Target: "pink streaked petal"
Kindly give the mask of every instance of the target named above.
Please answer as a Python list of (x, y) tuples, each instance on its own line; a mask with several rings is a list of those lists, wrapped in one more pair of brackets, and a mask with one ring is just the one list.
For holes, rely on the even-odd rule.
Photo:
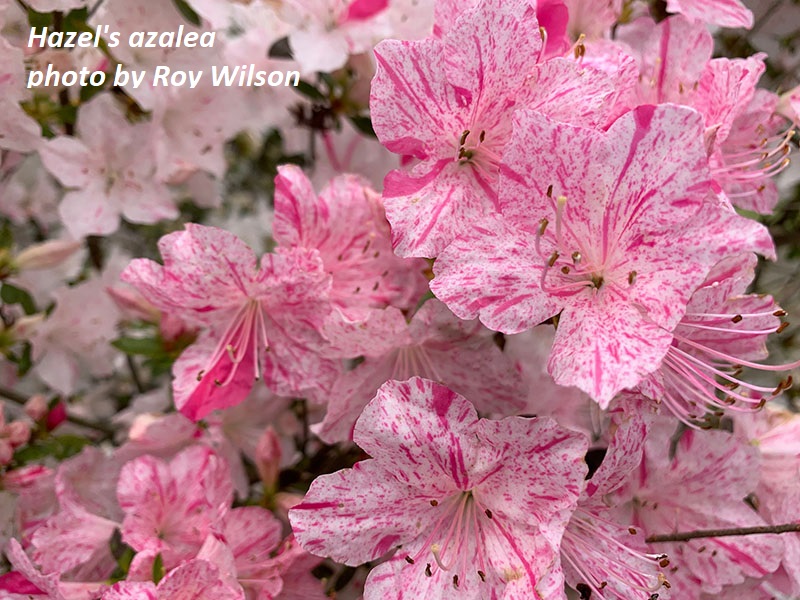
[[(455, 149), (453, 159), (443, 159), (434, 164), (422, 163), (410, 173), (399, 171), (390, 172), (385, 179), (384, 200), (387, 218), (391, 224), (394, 250), (399, 256), (436, 257), (454, 238), (465, 231), (469, 225), (494, 209), (494, 185), (496, 177), (475, 169), (469, 164), (461, 164), (455, 160)], [(422, 177), (416, 177), (421, 171)]]
[[(173, 397), (176, 408), (188, 418), (197, 421), (204, 418), (211, 412), (237, 405), (245, 399), (252, 389), (255, 381), (255, 362), (258, 358), (251, 338), (248, 342), (247, 350), (242, 355), (240, 363), (236, 364), (232, 361), (230, 353), (224, 350), (217, 352), (218, 341), (214, 335), (205, 333), (182, 353), (173, 366)], [(217, 353), (219, 358), (212, 365), (209, 361)]]
[(500, 216), (495, 215), (486, 218), (452, 243), (438, 258), (434, 266), (435, 277), (431, 284), (432, 291), (461, 319), (479, 318), (490, 329), (507, 333), (518, 333), (536, 325), (558, 313), (561, 303), (539, 289), (537, 284), (546, 261), (536, 252), (532, 238)]
[(701, 78), (693, 106), (703, 114), (707, 127), (718, 127), (715, 136), (717, 143), (721, 143), (728, 137), (735, 118), (747, 108), (753, 97), (758, 81), (765, 69), (764, 53), (743, 59), (734, 59), (720, 58), (709, 61)]
[(667, 9), (674, 13), (682, 13), (689, 17), (700, 21), (725, 27), (737, 28), (741, 27), (748, 29), (753, 26), (753, 13), (739, 0), (667, 0)]
[(230, 309), (245, 301), (250, 291), (250, 285), (257, 271), (256, 255), (238, 236), (224, 230), (190, 223), (185, 226), (185, 230), (169, 234), (159, 239), (159, 249), (163, 258), (164, 266), (146, 259), (134, 259), (121, 275), (122, 280), (132, 284), (151, 302), (162, 310), (175, 311), (202, 323), (206, 314), (221, 309)]
[(378, 558), (398, 546), (411, 541), (424, 533), (436, 520), (439, 514), (429, 502), (441, 493), (454, 491), (443, 488), (443, 481), (434, 481), (427, 493), (410, 484), (398, 483), (375, 459), (358, 462), (352, 469), (347, 469), (315, 479), (303, 501), (289, 512), (289, 519), (295, 536), (304, 549), (318, 556), (328, 556), (339, 562), (353, 566)]
[[(529, 0), (483, 0), (474, 8), (464, 10), (443, 38), (445, 67), (448, 82), (459, 88), (480, 95), (472, 100), (485, 110), (495, 102), (507, 102), (508, 90), (514, 89), (522, 82), (539, 59), (542, 42), (534, 7)], [(519, 52), (519, 42), (523, 38), (526, 42), (525, 52)]]
[(299, 167), (292, 165), (280, 166), (275, 181), (275, 218), (273, 222), (273, 236), (276, 242), (285, 246), (317, 247), (324, 237), (326, 226), (330, 216), (327, 205), (318, 201), (316, 193), (311, 182)]
[(245, 600), (244, 592), (240, 586), (233, 587), (227, 584), (221, 579), (219, 571), (216, 566), (209, 562), (202, 560), (191, 560), (168, 573), (158, 585), (158, 600)]
[[(586, 467), (584, 459), (589, 440), (582, 434), (564, 429), (551, 418), (531, 418), (509, 417), (501, 420), (480, 420), (477, 434), (503, 463), (503, 470), (492, 469), (475, 489), (475, 495), (485, 507), (491, 509), (496, 518), (506, 523), (518, 543), (536, 545), (534, 538), (540, 534), (556, 545), (567, 522), (554, 516), (560, 513), (569, 514), (574, 508), (585, 485)], [(541, 457), (541, 460), (531, 461), (532, 456)], [(521, 557), (534, 555), (526, 551)], [(488, 459), (491, 453), (484, 450)]]
[(447, 139), (462, 128), (457, 125), (467, 116), (458, 119), (457, 114), (466, 107), (464, 100), (458, 97), (455, 90), (447, 81), (443, 57), (444, 51), (440, 42), (430, 39), (416, 42), (403, 42), (387, 39), (376, 46), (377, 71), (372, 83), (370, 103), (372, 123), (379, 140), (391, 151), (403, 155), (409, 155), (422, 159), (437, 155), (452, 143), (455, 154), (457, 140)]
[(672, 341), (672, 335), (645, 317), (633, 306), (623, 300), (614, 297), (615, 290), (600, 291), (594, 299), (588, 295), (577, 297), (562, 312), (552, 352), (548, 364), (548, 370), (558, 384), (576, 386), (588, 394), (605, 409), (618, 392), (636, 385), (647, 375), (659, 367)]
[[(364, 410), (356, 424), (353, 437), (354, 441), (372, 457), (395, 465), (397, 479), (419, 488), (434, 490), (470, 489), (469, 471), (477, 457), (471, 441), (464, 433), (477, 423), (477, 414), (472, 404), (454, 392), (429, 380), (414, 377), (404, 382), (390, 381), (384, 384)], [(464, 447), (463, 442), (471, 442)]]
[(100, 600), (159, 600), (155, 584), (151, 582), (122, 581), (117, 583), (104, 593)]
[(571, 59), (555, 58), (536, 65), (529, 70), (529, 75), (522, 87), (517, 100), (517, 106), (536, 111), (554, 120), (590, 127), (604, 125), (608, 119), (610, 106), (609, 98), (623, 90), (616, 89), (612, 79), (595, 67), (580, 65)]
[[(567, 209), (597, 240), (606, 250), (634, 232), (661, 228), (681, 221), (696, 212), (706, 197), (709, 184), (706, 150), (702, 142), (703, 123), (700, 114), (688, 108), (667, 105), (640, 107), (618, 119), (606, 133), (555, 123), (533, 111), (519, 111), (515, 117), (514, 133), (504, 155), (504, 166), (501, 170), (500, 205), (504, 215), (537, 228), (541, 217), (554, 221), (554, 200), (547, 197), (547, 190), (552, 185), (551, 197), (565, 196)], [(582, 177), (572, 176), (579, 171)], [(675, 159), (679, 147), (680, 157)]]

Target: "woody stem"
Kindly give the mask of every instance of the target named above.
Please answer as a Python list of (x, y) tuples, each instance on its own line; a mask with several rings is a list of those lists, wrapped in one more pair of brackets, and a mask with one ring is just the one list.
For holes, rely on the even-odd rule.
[(760, 526), (725, 529), (716, 529), (698, 530), (686, 532), (681, 532), (669, 534), (653, 535), (646, 538), (646, 542), (650, 543), (671, 542), (680, 542), (702, 538), (765, 534), (800, 533), (800, 522), (786, 524), (767, 526)]

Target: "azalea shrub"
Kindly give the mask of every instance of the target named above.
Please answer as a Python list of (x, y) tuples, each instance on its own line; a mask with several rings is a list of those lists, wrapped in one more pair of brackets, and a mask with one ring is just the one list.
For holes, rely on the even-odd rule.
[(0, 598), (14, 600), (452, 600), (791, 600), (800, 598), (800, 418), (792, 378), (800, 363), (789, 312), (798, 308), (799, 186), (790, 162), (800, 116), (799, 34), (779, 26), (800, 17), (800, 8), (779, 0), (767, 8), (729, 0), (0, 0)]

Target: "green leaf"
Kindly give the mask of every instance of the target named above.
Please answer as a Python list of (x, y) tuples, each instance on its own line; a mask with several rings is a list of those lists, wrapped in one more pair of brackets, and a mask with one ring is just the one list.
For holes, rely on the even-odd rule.
[(310, 99), (315, 101), (326, 102), (326, 97), (313, 85), (304, 80), (300, 80), (295, 88), (297, 92)]
[(373, 128), (370, 117), (357, 115), (355, 116), (349, 116), (348, 119), (358, 131), (365, 135), (377, 139), (377, 136)]
[(114, 347), (126, 354), (133, 355), (139, 355), (152, 358), (163, 357), (165, 353), (161, 340), (157, 338), (145, 338), (121, 337), (111, 342)]
[(30, 294), (23, 289), (6, 282), (0, 288), (0, 299), (7, 304), (19, 304), (23, 309), (27, 315), (31, 315), (37, 312), (35, 304)]
[(49, 457), (62, 461), (76, 455), (87, 445), (92, 441), (84, 437), (66, 434), (67, 435), (51, 436), (43, 439), (37, 440), (30, 444), (22, 447), (17, 450), (14, 455), (13, 459), (15, 466), (22, 466), (33, 462), (37, 462)]
[(0, 227), (0, 249), (10, 249), (13, 243), (13, 236), (9, 220), (2, 220), (2, 227)]
[(201, 19), (200, 17), (185, 0), (174, 0), (175, 6), (179, 11), (188, 21), (194, 25), (199, 26), (201, 23)]
[(156, 556), (153, 562), (152, 571), (152, 579), (155, 584), (158, 584), (162, 580), (166, 573), (164, 566), (163, 559), (161, 553), (156, 555)]

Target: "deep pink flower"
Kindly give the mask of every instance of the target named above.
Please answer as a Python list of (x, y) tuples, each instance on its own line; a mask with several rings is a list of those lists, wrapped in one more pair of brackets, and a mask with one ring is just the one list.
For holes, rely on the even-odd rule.
[(375, 559), (401, 546), (392, 559), (372, 570), (365, 585), (365, 600), (467, 597), (559, 598), (563, 592), (563, 579), (556, 557), (564, 526), (583, 486), (585, 437), (563, 429), (550, 419), (508, 418), (500, 421), (480, 420), (470, 402), (444, 387), (424, 379), (413, 378), (406, 382), (387, 382), (363, 412), (355, 428), (354, 441), (373, 457), (350, 468), (315, 480), (304, 500), (288, 514), (298, 541), (306, 550), (352, 566)]
[(187, 223), (185, 230), (164, 236), (158, 243), (165, 266), (146, 259), (135, 259), (122, 274), (122, 279), (133, 285), (155, 306), (188, 322), (208, 327), (198, 340), (183, 353), (174, 366), (175, 379), (173, 389), (176, 406), (191, 419), (199, 420), (214, 410), (238, 404), (248, 395), (255, 379), (262, 377), (276, 392), (288, 395), (329, 383), (337, 373), (334, 364), (318, 354), (326, 343), (320, 332), (330, 311), (329, 297), (331, 281), (316, 250), (284, 249), (264, 256), (259, 263), (253, 251), (232, 233), (216, 228)]
[(557, 119), (592, 125), (604, 119), (599, 108), (612, 90), (604, 74), (580, 67), (575, 61), (559, 58), (541, 63), (542, 37), (532, 4), (527, 0), (485, 0), (461, 13), (441, 40), (431, 38), (415, 42), (384, 41), (375, 48), (378, 66), (372, 89), (371, 113), (376, 133), (383, 144), (393, 152), (414, 157), (421, 161), (409, 171), (392, 171), (384, 181), (384, 200), (396, 251), (401, 256), (435, 256), (463, 230), (486, 213), (496, 211), (498, 164), (511, 132), (511, 118), (516, 107), (534, 108)]
[(559, 314), (557, 331), (548, 369), (558, 384), (579, 386), (604, 407), (618, 391), (635, 385), (661, 364), (690, 297), (712, 266), (728, 254), (755, 249), (771, 256), (774, 250), (767, 229), (710, 201), (701, 116), (693, 110), (669, 105), (640, 107), (616, 121), (606, 133), (553, 122), (530, 110), (517, 113), (514, 135), (505, 154), (500, 197), (502, 216), (493, 216), (472, 227), (437, 258), (431, 290), (461, 318), (479, 317), (490, 329), (516, 334)]

